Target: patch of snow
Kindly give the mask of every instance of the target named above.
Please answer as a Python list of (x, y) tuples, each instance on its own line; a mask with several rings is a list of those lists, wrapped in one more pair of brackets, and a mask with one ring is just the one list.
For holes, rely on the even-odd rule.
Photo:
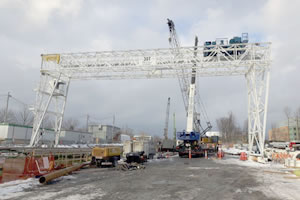
[(65, 181), (69, 180), (72, 180), (77, 178), (77, 177), (70, 175), (65, 175), (67, 176), (62, 176), (56, 179), (53, 180), (58, 181), (62, 181), (67, 180)]
[(99, 190), (94, 190), (93, 192), (85, 194), (75, 194), (64, 197), (63, 197), (56, 200), (89, 200), (96, 199), (100, 199), (107, 193), (105, 193), (101, 190), (97, 189)]
[[(242, 161), (237, 158), (230, 157), (220, 160), (213, 160), (216, 162), (222, 164), (230, 164), (242, 166), (251, 168), (255, 170), (248, 171), (255, 177), (259, 184), (258, 187), (248, 188), (247, 192), (251, 193), (254, 191), (259, 191), (264, 193), (268, 197), (272, 198), (276, 198), (290, 200), (299, 200), (300, 179), (289, 179), (284, 177), (291, 176), (295, 176), (289, 172), (293, 170), (285, 167), (281, 164), (277, 163), (264, 163), (266, 164), (255, 162), (250, 160)], [(239, 192), (238, 188), (235, 192)]]
[(74, 188), (72, 189), (76, 190), (77, 195), (76, 193), (75, 195), (73, 191), (70, 195), (65, 196), (61, 198), (56, 198), (54, 199), (61, 200), (83, 200), (100, 199), (107, 194), (100, 188), (96, 185), (97, 186), (90, 184), (85, 184), (87, 185), (82, 186), (79, 188)]
[(32, 188), (37, 185), (39, 185), (38, 179), (30, 178), (29, 179), (23, 180), (19, 180), (7, 182), (6, 183), (0, 184), (0, 195), (1, 199), (5, 199), (16, 198), (25, 194), (24, 193), (23, 191), (26, 189)]
[(239, 188), (234, 192), (237, 193), (241, 193), (243, 191)]
[(252, 189), (257, 191), (261, 191), (267, 196), (272, 198), (276, 198), (290, 200), (299, 200), (299, 196), (300, 180), (298, 179), (288, 179), (283, 177), (286, 176), (291, 176), (289, 175), (280, 174), (272, 173), (273, 174), (268, 173), (258, 172), (256, 175), (256, 179), (261, 183), (260, 185)]
[(237, 157), (224, 157), (226, 158), (219, 160), (220, 159), (213, 160), (216, 162), (222, 164), (233, 164), (243, 166), (258, 168), (283, 168), (285, 167), (281, 164), (277, 163), (271, 163), (273, 162), (267, 163), (261, 163), (250, 160), (242, 161)]
[(207, 170), (212, 170), (219, 169), (219, 167), (188, 167), (188, 169), (195, 170), (204, 170), (202, 169)]
[(222, 152), (223, 150), (226, 154), (235, 155), (239, 155), (243, 152), (248, 152), (246, 150), (234, 148), (222, 148)]

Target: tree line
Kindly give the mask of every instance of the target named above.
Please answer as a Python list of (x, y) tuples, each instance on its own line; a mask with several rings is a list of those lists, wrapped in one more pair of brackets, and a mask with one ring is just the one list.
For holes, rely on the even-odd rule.
[(237, 124), (236, 118), (232, 112), (228, 112), (227, 116), (219, 118), (216, 120), (217, 126), (221, 134), (221, 139), (223, 143), (246, 143), (248, 138), (247, 136), (248, 130), (248, 120), (245, 120), (244, 125), (245, 126), (241, 127)]

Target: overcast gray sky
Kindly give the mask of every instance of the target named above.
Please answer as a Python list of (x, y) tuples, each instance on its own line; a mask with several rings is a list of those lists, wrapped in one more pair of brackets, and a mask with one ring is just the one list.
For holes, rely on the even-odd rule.
[[(294, 0), (279, 0), (265, 1), (261, 0), (237, 1), (197, 1), (170, 1), (136, 1), (56, 0), (0, 0), (0, 95), (10, 92), (17, 98), (29, 104), (34, 104), (35, 95), (33, 91), (39, 80), (39, 71), (41, 60), (40, 53), (51, 53), (111, 50), (138, 49), (169, 47), (168, 40), (168, 29), (166, 23), (166, 17), (174, 20), (182, 46), (191, 46), (195, 35), (199, 36), (200, 44), (207, 40), (212, 40), (218, 37), (228, 37), (237, 36), (244, 32), (249, 32), (250, 42), (272, 42), (272, 62), (268, 119), (268, 127), (272, 123), (284, 120), (283, 108), (288, 105), (294, 110), (300, 106), (299, 79), (300, 70), (299, 65), (300, 57), (297, 53), (300, 42), (299, 38), (300, 32), (300, 1)], [(180, 92), (177, 80), (166, 79), (162, 80), (131, 80), (109, 81), (80, 81), (71, 83), (69, 97), (65, 116), (80, 119), (84, 125), (86, 113), (99, 120), (116, 114), (116, 124), (121, 127), (127, 126), (136, 130), (158, 135), (162, 135), (164, 123), (167, 98), (171, 96), (171, 113), (176, 112), (176, 125), (178, 130), (184, 129), (186, 121)], [(210, 119), (214, 125), (217, 118), (224, 116), (231, 110), (242, 125), (247, 116), (247, 102), (246, 83), (244, 77), (210, 77), (199, 79), (199, 90)], [(0, 97), (0, 108), (4, 107), (5, 99)], [(101, 123), (112, 123), (110, 119)]]

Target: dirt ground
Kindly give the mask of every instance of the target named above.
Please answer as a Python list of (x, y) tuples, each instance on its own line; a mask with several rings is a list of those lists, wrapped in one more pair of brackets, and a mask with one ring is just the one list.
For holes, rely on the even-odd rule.
[(20, 193), (7, 199), (39, 200), (48, 199), (64, 199), (81, 200), (104, 199), (108, 200), (113, 199), (131, 199), (156, 200), (167, 199), (177, 200), (203, 199), (207, 200), (224, 199), (275, 199), (266, 197), (263, 192), (256, 189), (262, 183), (258, 183), (253, 175), (255, 169), (234, 165), (224, 165), (211, 159), (195, 158), (191, 160), (184, 158), (176, 157), (164, 160), (153, 160), (145, 164), (147, 169), (130, 171), (118, 171), (111, 168), (96, 168), (84, 169), (73, 174), (59, 179), (47, 185), (41, 185), (37, 184), (30, 188), (27, 188)]

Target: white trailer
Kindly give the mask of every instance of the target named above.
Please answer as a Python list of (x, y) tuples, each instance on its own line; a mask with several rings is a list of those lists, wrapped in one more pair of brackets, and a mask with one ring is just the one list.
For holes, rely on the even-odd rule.
[(155, 148), (154, 143), (151, 138), (147, 138), (146, 140), (142, 140), (141, 138), (135, 138), (135, 140), (125, 141), (123, 143), (123, 156), (125, 157), (127, 153), (134, 152), (141, 152), (143, 151), (145, 156), (149, 159), (152, 159), (156, 152)]
[(126, 157), (126, 154), (131, 153), (129, 152), (133, 152), (132, 141), (133, 140), (126, 140), (128, 141), (124, 141), (123, 144), (123, 157)]
[(144, 155), (148, 158), (146, 159), (152, 159), (156, 152), (155, 150), (154, 143), (151, 141), (133, 141), (133, 152), (140, 152), (144, 151)]

